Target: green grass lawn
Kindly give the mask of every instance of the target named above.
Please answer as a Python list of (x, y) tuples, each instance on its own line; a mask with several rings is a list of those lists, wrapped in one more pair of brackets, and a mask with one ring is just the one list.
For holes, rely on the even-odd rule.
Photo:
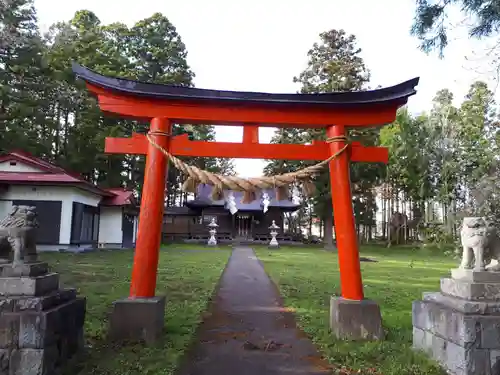
[[(77, 287), (79, 293), (87, 298), (87, 308), (85, 331), (88, 348), (83, 356), (68, 366), (65, 373), (86, 375), (90, 374), (111, 375), (152, 374), (157, 375), (172, 374), (183, 352), (191, 342), (194, 333), (230, 254), (230, 247), (224, 247), (222, 251), (202, 251), (208, 249), (203, 247), (180, 245), (168, 247), (161, 251), (156, 294), (167, 296), (164, 339), (154, 347), (145, 347), (141, 345), (115, 347), (108, 344), (105, 339), (108, 325), (108, 314), (113, 301), (128, 296), (133, 253), (129, 250), (105, 251), (80, 254), (42, 253), (41, 258), (50, 263), (52, 270), (60, 273), (62, 282), (65, 286)], [(200, 251), (185, 251), (195, 249)]]
[[(422, 291), (439, 291), (439, 278), (446, 275), (457, 262), (431, 250), (414, 250), (410, 248), (397, 248), (389, 249), (373, 247), (363, 249), (362, 256), (378, 259), (378, 263), (361, 263), (366, 297), (380, 302), (385, 327), (388, 331), (387, 340), (380, 342), (347, 342), (335, 340), (329, 332), (329, 299), (340, 292), (337, 255), (317, 248), (283, 248), (277, 251), (270, 251), (265, 248), (255, 248), (268, 273), (279, 286), (287, 306), (295, 308), (299, 324), (316, 343), (330, 362), (359, 374), (377, 373), (387, 375), (438, 375), (445, 374), (436, 365), (411, 349), (412, 334), (411, 302), (421, 298)], [(113, 346), (105, 340), (108, 324), (108, 315), (112, 302), (128, 295), (133, 254), (130, 250), (97, 252), (82, 254), (42, 253), (41, 257), (49, 263), (54, 271), (60, 272), (63, 285), (77, 287), (80, 294), (87, 297), (86, 338), (88, 350), (65, 370), (67, 374), (91, 375), (172, 374), (180, 358), (190, 342), (230, 254), (230, 246), (220, 247), (218, 251), (195, 245), (172, 245), (161, 250), (157, 290), (157, 294), (167, 296), (164, 339), (151, 348), (141, 345)]]
[(389, 331), (385, 341), (361, 343), (335, 340), (329, 332), (329, 303), (331, 295), (340, 295), (340, 290), (337, 254), (318, 249), (288, 248), (270, 251), (264, 248), (256, 248), (257, 255), (262, 261), (267, 272), (279, 287), (287, 305), (295, 309), (299, 325), (314, 341), (333, 365), (344, 366), (356, 373), (365, 374), (372, 373), (375, 369), (379, 374), (390, 375), (402, 375), (445, 374), (436, 365), (411, 349), (412, 335), (411, 301), (421, 299), (423, 291), (439, 291), (439, 279), (449, 274), (449, 269), (457, 265), (456, 261), (431, 250), (400, 248), (389, 249), (373, 247), (362, 249), (362, 255), (378, 260), (378, 263), (362, 262), (363, 283), (366, 297), (375, 300), (380, 304), (385, 328)]

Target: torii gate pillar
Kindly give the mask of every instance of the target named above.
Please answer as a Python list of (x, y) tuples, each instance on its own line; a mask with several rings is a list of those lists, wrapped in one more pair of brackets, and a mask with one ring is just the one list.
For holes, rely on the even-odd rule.
[[(334, 215), (334, 222), (337, 245), (341, 287), (341, 297), (332, 296), (330, 303), (330, 327), (335, 335), (339, 338), (380, 340), (384, 337), (380, 308), (376, 302), (364, 298), (359, 256), (359, 249), (355, 226), (350, 179), (350, 156), (348, 152), (343, 152), (329, 163), (331, 192)], [(327, 138), (346, 136), (345, 126), (338, 125), (327, 127)], [(330, 147), (331, 156), (346, 146), (344, 142), (331, 142)]]
[[(161, 233), (165, 200), (164, 201), (168, 166), (168, 161), (161, 151), (152, 145), (148, 144), (144, 175), (143, 192), (141, 199), (141, 208), (139, 217), (138, 230), (130, 290), (130, 298), (149, 298), (155, 296), (159, 255), (159, 250), (161, 242)], [(170, 134), (172, 126), (170, 120), (163, 118), (152, 118), (149, 133), (156, 143), (168, 151), (171, 138)]]
[[(153, 343), (160, 338), (164, 327), (165, 296), (155, 296), (156, 285), (164, 207), (164, 198), (168, 166), (168, 161), (161, 151), (148, 143), (146, 158), (143, 189), (142, 194), (135, 253), (134, 257), (129, 298), (125, 298), (114, 302), (110, 319), (109, 339), (116, 341), (135, 339), (143, 340), (147, 343)], [(170, 147), (172, 125), (170, 120), (165, 118), (152, 118), (149, 133), (156, 143), (168, 151)]]

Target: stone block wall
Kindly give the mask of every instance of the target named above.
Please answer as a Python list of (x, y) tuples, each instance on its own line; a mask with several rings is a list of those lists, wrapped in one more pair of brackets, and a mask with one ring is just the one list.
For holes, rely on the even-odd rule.
[(59, 274), (49, 273), (46, 263), (34, 263), (20, 266), (17, 270), (10, 265), (0, 265), (0, 314), (0, 375), (45, 375), (52, 374), (57, 370), (72, 356), (83, 347), (83, 330), (86, 306), (86, 299), (77, 297), (75, 289), (59, 289)]
[[(450, 373), (456, 375), (493, 375), (500, 374), (500, 273), (496, 274), (498, 282), (480, 282), (472, 281), (480, 277), (476, 272), (471, 271), (469, 275), (464, 275), (460, 278), (445, 278), (441, 280), (441, 292), (433, 293), (424, 293), (422, 301), (414, 301), (412, 309), (413, 331), (413, 344), (416, 349), (421, 349), (438, 362)], [(489, 273), (485, 277), (491, 278), (492, 272), (482, 271)]]

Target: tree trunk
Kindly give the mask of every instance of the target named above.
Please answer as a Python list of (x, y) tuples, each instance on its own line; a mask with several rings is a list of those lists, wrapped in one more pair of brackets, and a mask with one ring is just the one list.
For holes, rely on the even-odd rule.
[(313, 217), (313, 213), (311, 208), (309, 205), (309, 209), (308, 226), (308, 237), (309, 239), (312, 235), (312, 229)]
[(452, 234), (453, 238), (456, 238), (458, 236), (458, 232), (456, 216), (456, 212), (458, 211), (457, 202), (455, 199), (453, 202), (453, 220), (451, 224), (452, 228)]
[(392, 239), (391, 237), (392, 231), (391, 221), (392, 201), (392, 195), (388, 201), (387, 216), (388, 229), (387, 236), (387, 247), (391, 247), (391, 243)]
[[(67, 111), (65, 112), (64, 121), (64, 136), (63, 149), (63, 153), (67, 158), (68, 152), (69, 132), (69, 111)], [(75, 118), (75, 123), (76, 121), (76, 116)]]
[(383, 191), (384, 191), (384, 195), (382, 198), (382, 238), (385, 239), (387, 238), (387, 222), (386, 218), (387, 214), (387, 204), (386, 193), (386, 189), (384, 186)]
[[(324, 245), (325, 249), (329, 250), (333, 250), (335, 248), (333, 242), (333, 209), (331, 208), (327, 210), (327, 214), (325, 215), (324, 226)], [(328, 207), (332, 207), (331, 205)]]
[(406, 218), (406, 222), (403, 228), (403, 235), (402, 242), (405, 244), (407, 244), (408, 236), (408, 219), (407, 212), (406, 207), (407, 209), (406, 200), (407, 198), (405, 193), (403, 193), (401, 205), (402, 213), (407, 219)]

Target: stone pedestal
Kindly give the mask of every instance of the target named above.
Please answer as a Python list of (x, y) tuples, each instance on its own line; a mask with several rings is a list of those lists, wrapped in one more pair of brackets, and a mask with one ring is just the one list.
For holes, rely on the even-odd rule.
[(337, 338), (351, 340), (382, 340), (384, 337), (380, 308), (376, 302), (371, 300), (366, 299), (361, 301), (348, 300), (341, 297), (332, 296), (330, 306), (330, 327), (333, 333)]
[(120, 300), (114, 302), (110, 319), (109, 339), (113, 341), (142, 341), (148, 344), (152, 344), (160, 338), (163, 332), (165, 308), (165, 297), (154, 297), (150, 298), (127, 298)]
[(276, 238), (276, 237), (278, 233), (276, 232), (271, 232), (272, 239), (271, 240), (269, 244), (268, 243), (268, 248), (271, 249), (277, 249), (279, 248), (279, 244)]
[(59, 289), (59, 275), (55, 273), (49, 273), (47, 264), (39, 262), (14, 267), (10, 264), (0, 265), (0, 374), (11, 375), (25, 374), (36, 375), (45, 375), (52, 374), (74, 354), (83, 347), (83, 334), (85, 314), (85, 298), (78, 298), (74, 289)]
[(431, 293), (424, 293), (423, 300), (413, 302), (412, 314), (413, 322), (413, 344), (416, 349), (422, 350), (439, 363), (450, 373), (454, 375), (494, 375), (500, 373), (500, 272), (477, 271), (457, 269), (452, 271), (452, 278), (442, 278), (441, 283), (441, 292)]

